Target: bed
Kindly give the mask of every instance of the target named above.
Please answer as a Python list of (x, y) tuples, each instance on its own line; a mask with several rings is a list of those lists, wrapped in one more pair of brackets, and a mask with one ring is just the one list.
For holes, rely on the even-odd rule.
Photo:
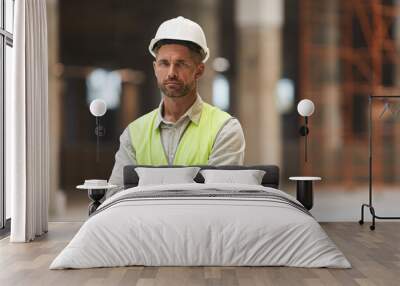
[[(293, 197), (279, 190), (279, 167), (269, 166), (198, 166), (202, 173), (198, 172), (191, 183), (177, 183), (140, 185), (138, 172), (142, 169), (152, 169), (141, 166), (126, 166), (124, 170), (124, 189), (103, 202), (96, 212), (91, 215), (71, 241), (52, 262), (49, 269), (109, 267), (136, 265), (153, 266), (276, 266), (350, 268), (350, 263), (308, 211)], [(238, 170), (240, 174), (253, 170), (264, 171), (259, 185), (247, 183), (221, 183), (204, 180), (206, 170)], [(171, 177), (166, 176), (164, 181)]]

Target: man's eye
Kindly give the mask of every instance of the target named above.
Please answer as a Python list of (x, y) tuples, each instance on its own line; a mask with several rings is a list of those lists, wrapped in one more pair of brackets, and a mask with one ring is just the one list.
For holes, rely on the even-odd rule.
[(168, 66), (168, 63), (166, 62), (159, 62), (158, 65), (162, 67)]
[(190, 66), (189, 65), (187, 62), (180, 62), (176, 64), (178, 67), (182, 67), (186, 68)]

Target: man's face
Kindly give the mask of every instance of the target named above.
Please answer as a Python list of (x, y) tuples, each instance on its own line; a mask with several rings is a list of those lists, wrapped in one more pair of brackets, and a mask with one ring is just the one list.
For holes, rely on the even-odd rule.
[(159, 87), (165, 96), (172, 97), (183, 97), (189, 94), (196, 89), (196, 81), (204, 73), (204, 64), (196, 61), (188, 48), (178, 44), (168, 44), (160, 47), (157, 53), (156, 59), (153, 64), (156, 78)]

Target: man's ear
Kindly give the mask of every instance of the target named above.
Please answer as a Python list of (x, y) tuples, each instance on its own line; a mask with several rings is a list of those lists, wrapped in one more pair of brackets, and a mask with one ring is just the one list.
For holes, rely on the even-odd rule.
[(198, 65), (197, 68), (195, 75), (195, 79), (197, 80), (198, 79), (204, 74), (205, 69), (205, 65), (206, 64), (202, 63)]
[(156, 72), (156, 61), (153, 61), (153, 68), (155, 74)]

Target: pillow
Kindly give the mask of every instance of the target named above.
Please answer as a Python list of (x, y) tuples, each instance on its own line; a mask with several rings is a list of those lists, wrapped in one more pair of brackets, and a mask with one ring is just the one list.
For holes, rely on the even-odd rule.
[(174, 184), (195, 183), (194, 179), (201, 168), (197, 167), (188, 167), (166, 168), (154, 168), (138, 167), (134, 169), (137, 173), (139, 178), (138, 186), (155, 185)]
[(229, 183), (244, 184), (257, 185), (261, 185), (264, 176), (266, 172), (262, 170), (222, 170), (209, 169), (200, 171), (201, 175), (205, 178), (205, 183)]

